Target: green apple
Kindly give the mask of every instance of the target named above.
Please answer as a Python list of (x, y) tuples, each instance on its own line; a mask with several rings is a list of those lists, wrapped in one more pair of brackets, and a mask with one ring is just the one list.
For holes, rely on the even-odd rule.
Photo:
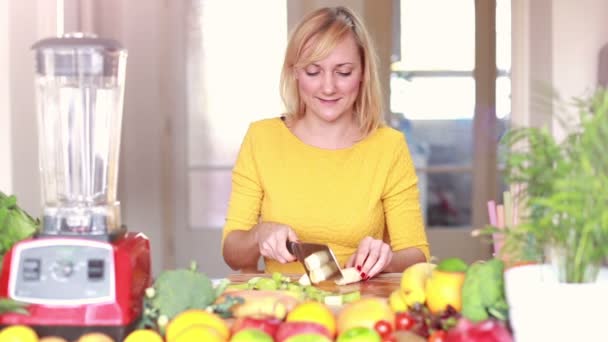
[(270, 335), (261, 330), (257, 329), (242, 329), (235, 334), (231, 337), (230, 342), (272, 342), (275, 340)]
[(337, 342), (381, 342), (382, 340), (380, 335), (373, 329), (366, 327), (353, 327), (340, 334), (338, 337)]
[(327, 337), (323, 335), (314, 333), (304, 333), (302, 334), (294, 335), (283, 341), (286, 342), (330, 342), (333, 340), (331, 340)]

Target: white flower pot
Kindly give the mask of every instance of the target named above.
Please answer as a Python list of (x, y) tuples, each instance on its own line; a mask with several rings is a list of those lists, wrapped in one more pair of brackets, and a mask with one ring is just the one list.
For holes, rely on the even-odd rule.
[(577, 284), (559, 283), (553, 267), (549, 265), (525, 265), (511, 268), (505, 271), (504, 277), (506, 295), (510, 310), (510, 321), (516, 342), (563, 341), (584, 341), (588, 340), (599, 341), (608, 340), (606, 313), (608, 306), (608, 269), (604, 268), (600, 269), (598, 280), (593, 283)]

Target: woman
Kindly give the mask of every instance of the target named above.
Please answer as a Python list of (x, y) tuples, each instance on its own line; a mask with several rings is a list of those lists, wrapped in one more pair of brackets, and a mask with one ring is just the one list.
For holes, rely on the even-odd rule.
[(260, 255), (264, 257), (266, 272), (303, 273), (303, 269), (286, 248), (286, 240), (329, 244), (343, 267), (356, 267), (364, 280), (383, 272), (401, 272), (409, 265), (429, 259), (429, 251), (420, 206), (415, 171), (403, 134), (382, 124), (382, 109), (377, 68), (368, 33), (357, 16), (346, 7), (320, 9), (306, 16), (291, 35), (287, 48), (281, 78), (282, 97), (287, 110), (283, 117), (263, 120), (251, 124), (242, 144), (233, 172), (232, 191), (222, 242), (223, 258), (232, 269), (247, 271), (256, 269)]

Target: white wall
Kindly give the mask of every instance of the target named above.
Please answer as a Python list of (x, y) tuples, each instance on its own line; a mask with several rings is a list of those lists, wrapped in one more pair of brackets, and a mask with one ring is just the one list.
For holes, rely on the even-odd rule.
[(10, 156), (11, 160), (6, 163), (2, 162), (2, 167), (8, 164), (9, 171), (0, 171), (0, 182), (7, 185), (18, 198), (19, 204), (29, 212), (37, 216), (41, 214), (41, 207), (37, 151), (37, 130), (35, 110), (34, 83), (34, 61), (31, 45), (38, 40), (55, 34), (56, 25), (55, 6), (54, 1), (2, 1), (0, 21), (5, 30), (0, 31), (0, 44), (5, 46), (0, 54), (0, 70), (2, 77), (0, 89), (0, 111), (5, 111), (0, 116), (1, 123), (6, 123), (0, 132), (8, 127), (10, 134), (2, 135), (0, 142), (10, 141), (0, 148), (4, 151), (9, 150), (9, 152), (0, 156), (0, 161), (6, 156)]
[[(0, 191), (7, 193), (12, 193), (12, 174), (11, 137), (11, 131), (10, 127), (11, 123), (9, 96), (9, 78), (3, 76), (0, 80)], [(0, 1), (0, 74), (7, 75), (9, 71), (9, 1)]]
[[(538, 95), (546, 96), (547, 86), (557, 91), (561, 99), (569, 101), (573, 98), (587, 94), (597, 85), (598, 57), (600, 50), (608, 41), (608, 0), (582, 0), (578, 1), (562, 0), (512, 0), (513, 16), (512, 25), (513, 29), (512, 82), (513, 92), (512, 96), (513, 118), (515, 123), (538, 125), (551, 124), (546, 114), (554, 108), (538, 105)], [(556, 136), (560, 137), (564, 134), (555, 123), (553, 127)]]
[(553, 30), (552, 34), (553, 46), (553, 79), (556, 90), (566, 98), (588, 94), (597, 84), (598, 56), (600, 50), (608, 41), (608, 0), (579, 0), (575, 1), (565, 0), (553, 0)]

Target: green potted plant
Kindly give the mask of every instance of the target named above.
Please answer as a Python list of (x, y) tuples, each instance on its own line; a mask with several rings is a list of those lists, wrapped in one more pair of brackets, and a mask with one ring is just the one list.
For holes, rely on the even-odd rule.
[[(558, 139), (547, 128), (519, 127), (511, 130), (503, 137), (502, 144), (506, 149), (505, 164), (505, 178), (512, 188), (520, 189), (514, 193), (515, 205), (520, 209), (516, 223), (503, 229), (492, 227), (485, 231), (503, 234), (504, 245), (500, 254), (511, 262), (534, 261), (531, 265), (510, 268), (505, 273), (505, 289), (510, 308), (510, 318), (517, 341), (560, 340), (576, 340), (585, 332), (594, 337), (604, 325), (592, 317), (604, 316), (598, 311), (595, 315), (593, 310), (608, 304), (603, 302), (608, 289), (608, 277), (602, 265), (608, 254), (608, 90), (598, 89), (588, 97), (574, 101), (578, 120), (561, 120), (562, 116), (556, 118), (558, 123), (564, 123), (565, 137)], [(563, 312), (578, 312), (581, 319), (579, 323)], [(560, 302), (558, 311), (553, 307)], [(545, 334), (551, 330), (552, 338)]]
[(518, 127), (507, 132), (501, 141), (508, 150), (505, 160), (505, 177), (508, 183), (520, 189), (515, 195), (516, 205), (523, 209), (515, 226), (502, 230), (494, 230), (505, 234), (504, 253), (516, 259), (540, 262), (551, 262), (557, 269), (560, 282), (579, 283), (594, 281), (598, 275), (599, 267), (608, 254), (608, 91), (601, 87), (588, 98), (576, 100), (575, 104), (578, 114), (578, 123), (567, 122), (566, 136), (559, 142), (547, 128), (529, 127)]

